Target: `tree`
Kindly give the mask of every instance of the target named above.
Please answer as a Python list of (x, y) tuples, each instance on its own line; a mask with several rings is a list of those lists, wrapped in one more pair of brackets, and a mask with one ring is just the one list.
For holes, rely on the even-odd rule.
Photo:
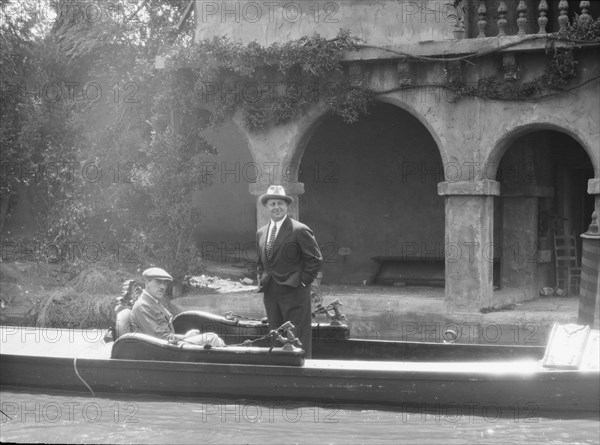
[(1, 0), (0, 33), (0, 89), (1, 93), (0, 108), (0, 160), (2, 167), (2, 173), (0, 185), (0, 234), (4, 227), (13, 198), (17, 196), (17, 190), (20, 186), (18, 166), (20, 162), (29, 159), (31, 153), (28, 147), (21, 147), (18, 142), (18, 136), (21, 130), (22, 122), (21, 116), (22, 94), (20, 87), (23, 78), (27, 78), (35, 67), (32, 63), (33, 55), (33, 38), (32, 33), (35, 23), (34, 19), (30, 14), (18, 15), (11, 20), (7, 20), (8, 9), (11, 5), (8, 0)]
[[(38, 197), (36, 203), (42, 216), (36, 237), (50, 243), (96, 243), (108, 250), (100, 256), (127, 265), (159, 264), (173, 271), (177, 278), (198, 271), (199, 257), (194, 247), (193, 235), (199, 223), (198, 210), (192, 207), (191, 192), (203, 186), (196, 174), (197, 157), (212, 148), (200, 139), (196, 127), (191, 134), (182, 133), (183, 127), (175, 129), (168, 94), (170, 82), (178, 81), (172, 75), (154, 70), (154, 57), (162, 45), (180, 43), (190, 39), (186, 29), (179, 30), (174, 28), (187, 4), (179, 1), (146, 0), (138, 3), (110, 1), (84, 2), (64, 0), (51, 3), (57, 17), (46, 35), (31, 36), (28, 32), (29, 22), (12, 23), (14, 34), (8, 36), (32, 53), (32, 57), (10, 50), (2, 54), (3, 61), (27, 59), (31, 67), (31, 79), (53, 93), (29, 98), (16, 97), (1, 110), (11, 118), (12, 125), (2, 124), (2, 137), (11, 143), (5, 157), (16, 165), (26, 162), (42, 167), (55, 166), (52, 179), (47, 177), (35, 184)], [(16, 80), (27, 78), (23, 73), (15, 73)], [(10, 83), (10, 77), (3, 72), (2, 80)], [(18, 178), (16, 182), (22, 185), (32, 185)]]

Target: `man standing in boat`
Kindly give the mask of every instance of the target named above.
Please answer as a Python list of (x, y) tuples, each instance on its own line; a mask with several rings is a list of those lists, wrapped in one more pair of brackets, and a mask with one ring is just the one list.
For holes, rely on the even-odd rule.
[(294, 199), (286, 195), (283, 186), (273, 184), (259, 199), (262, 205), (266, 207), (270, 216), (270, 222), (257, 231), (257, 261), (258, 291), (264, 293), (264, 304), (270, 328), (274, 330), (288, 320), (295, 326), (297, 335), (308, 358), (312, 355), (312, 323), (310, 290), (311, 284), (316, 277), (323, 263), (322, 254), (311, 229), (288, 216), (289, 207)]
[(176, 334), (171, 321), (172, 315), (163, 304), (168, 283), (173, 281), (172, 276), (162, 269), (154, 267), (144, 271), (145, 288), (133, 306), (130, 317), (131, 324), (133, 331), (156, 337), (175, 343), (182, 341), (199, 345), (224, 346), (225, 344), (219, 336), (213, 333), (201, 333), (196, 329), (191, 330), (184, 334)]

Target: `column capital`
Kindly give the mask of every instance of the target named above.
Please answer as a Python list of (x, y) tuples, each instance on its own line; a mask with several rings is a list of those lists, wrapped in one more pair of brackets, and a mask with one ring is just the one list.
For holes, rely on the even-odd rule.
[(445, 181), (438, 183), (438, 194), (443, 196), (452, 195), (471, 195), (496, 196), (500, 195), (500, 183), (493, 180), (483, 180), (481, 181), (459, 181), (451, 182)]
[(587, 190), (588, 194), (593, 195), (600, 195), (600, 178), (593, 178), (588, 180), (588, 186)]

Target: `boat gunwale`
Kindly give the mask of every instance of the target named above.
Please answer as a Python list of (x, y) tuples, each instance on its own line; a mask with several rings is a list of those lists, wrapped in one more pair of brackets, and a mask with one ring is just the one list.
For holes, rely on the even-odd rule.
[[(87, 367), (95, 369), (99, 368), (140, 369), (151, 372), (170, 371), (184, 372), (185, 371), (196, 372), (200, 369), (215, 373), (226, 370), (230, 374), (240, 375), (249, 374), (263, 374), (272, 376), (274, 370), (278, 370), (278, 375), (296, 375), (300, 377), (319, 377), (326, 378), (335, 377), (354, 378), (367, 377), (377, 379), (403, 378), (418, 375), (419, 379), (434, 380), (459, 380), (472, 381), (473, 377), (479, 380), (493, 380), (513, 378), (517, 380), (526, 380), (546, 376), (555, 380), (577, 376), (583, 377), (600, 375), (600, 370), (579, 370), (575, 369), (539, 368), (529, 372), (489, 372), (481, 370), (448, 371), (443, 369), (438, 370), (402, 369), (385, 369), (381, 370), (349, 367), (315, 366), (316, 362), (331, 362), (327, 360), (307, 360), (303, 366), (262, 365), (212, 362), (195, 362), (125, 359), (103, 358), (83, 358), (39, 356), (0, 353), (4, 365), (8, 360), (34, 363), (39, 366), (41, 357), (45, 360), (47, 365), (69, 365), (76, 360), (78, 370)], [(445, 362), (417, 362), (421, 365), (445, 365)], [(352, 364), (352, 360), (334, 360), (333, 362), (342, 362)], [(485, 363), (491, 365), (507, 362), (492, 361)], [(455, 362), (454, 365), (467, 364), (476, 362)], [(411, 365), (415, 362), (398, 362), (404, 364)], [(385, 365), (396, 362), (379, 362)], [(445, 374), (449, 378), (442, 378)]]

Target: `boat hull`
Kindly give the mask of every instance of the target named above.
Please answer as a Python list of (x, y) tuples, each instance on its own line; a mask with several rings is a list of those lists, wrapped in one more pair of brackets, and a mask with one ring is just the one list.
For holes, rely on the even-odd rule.
[[(574, 369), (543, 368), (538, 348), (493, 346), (330, 339), (327, 343), (332, 350), (359, 353), (350, 360), (331, 355), (328, 359), (304, 359), (302, 350), (287, 351), (282, 349), (227, 347), (208, 350), (192, 345), (171, 346), (165, 341), (137, 334), (130, 334), (114, 343), (105, 343), (103, 331), (1, 326), (0, 381), (2, 388), (15, 387), (83, 392), (149, 394), (179, 397), (301, 401), (319, 404), (392, 406), (409, 411), (443, 406), (469, 413), (485, 415), (512, 410), (522, 410), (534, 416), (569, 411), (599, 414), (600, 374), (597, 362), (586, 360), (584, 368)], [(405, 359), (389, 359), (400, 356)]]
[(101, 393), (131, 393), (189, 397), (262, 400), (291, 400), (333, 405), (358, 404), (395, 406), (402, 409), (452, 407), (475, 415), (484, 411), (494, 415), (510, 410), (520, 410), (526, 415), (537, 416), (557, 412), (572, 411), (598, 413), (600, 396), (598, 372), (534, 370), (531, 363), (515, 361), (515, 368), (525, 365), (525, 370), (498, 372), (498, 367), (507, 363), (489, 363), (487, 367), (473, 363), (450, 368), (442, 363), (429, 363), (430, 367), (404, 365), (400, 366), (377, 366), (372, 363), (368, 366), (348, 366), (344, 362), (308, 360), (303, 367), (202, 363), (167, 362), (141, 360), (99, 359), (78, 359), (59, 357), (39, 357), (12, 355), (3, 355), (0, 376), (2, 387), (19, 387)]

